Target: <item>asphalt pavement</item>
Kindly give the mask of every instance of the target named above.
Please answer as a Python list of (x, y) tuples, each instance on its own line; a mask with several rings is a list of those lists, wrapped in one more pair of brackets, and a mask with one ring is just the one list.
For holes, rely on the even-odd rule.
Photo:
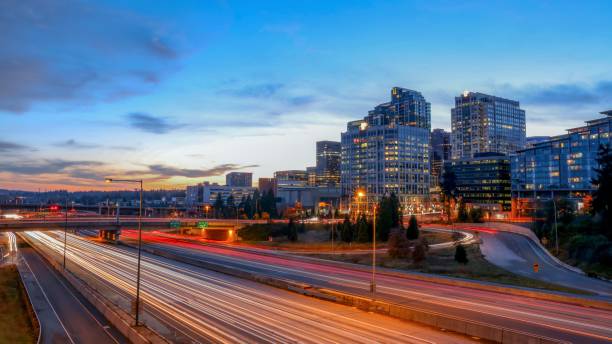
[[(167, 324), (173, 325), (180, 333), (183, 342), (258, 343), (381, 343), (461, 343), (474, 341), (469, 338), (412, 323), (338, 304), (320, 300), (250, 281), (203, 269), (145, 253), (142, 262), (141, 295), (145, 311)], [(136, 252), (131, 247), (100, 244), (69, 234), (68, 251), (71, 266), (76, 264), (96, 278), (114, 286), (119, 291), (133, 298), (135, 282)], [(56, 233), (26, 232), (27, 237), (48, 253), (59, 255), (62, 251), (61, 235)]]
[[(481, 250), (485, 257), (490, 262), (516, 274), (560, 285), (583, 290), (601, 295), (612, 296), (612, 283), (589, 277), (566, 268), (555, 261), (530, 239), (522, 235), (513, 233), (498, 231), (500, 232), (480, 232), (480, 238), (482, 239)], [(538, 271), (534, 271), (534, 264), (538, 265)]]
[[(558, 302), (548, 301), (490, 291), (479, 290), (463, 287), (444, 285), (410, 278), (408, 274), (399, 275), (380, 273), (377, 278), (377, 298), (408, 305), (418, 308), (487, 323), (494, 325), (579, 343), (609, 343), (612, 339), (612, 312)], [(311, 259), (289, 258), (284, 255), (262, 254), (226, 247), (187, 242), (145, 233), (143, 237), (147, 242), (146, 246), (189, 257), (273, 277), (291, 280), (353, 293), (367, 297), (371, 296), (368, 291), (371, 273), (367, 267), (355, 265), (351, 267), (340, 267)], [(134, 233), (127, 231), (123, 233), (125, 239)]]
[(39, 314), (42, 327), (43, 325), (42, 343), (106, 344), (129, 343), (126, 339), (112, 326), (96, 308), (92, 305), (43, 259), (30, 247), (19, 250), (24, 260), (25, 267), (32, 272), (40, 289), (41, 296), (34, 300), (35, 303), (43, 303), (44, 312)]

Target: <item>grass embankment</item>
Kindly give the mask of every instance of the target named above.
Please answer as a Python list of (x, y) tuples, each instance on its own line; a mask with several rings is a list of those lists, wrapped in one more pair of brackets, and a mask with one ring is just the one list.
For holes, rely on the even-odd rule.
[(28, 302), (20, 284), (18, 272), (13, 264), (8, 266), (0, 267), (0, 343), (36, 343), (36, 337), (35, 330), (28, 312), (27, 304)]
[[(408, 259), (391, 258), (386, 254), (377, 254), (377, 262), (379, 266), (403, 270), (441, 275), (503, 284), (531, 288), (572, 293), (586, 295), (586, 292), (517, 275), (494, 265), (484, 259), (477, 244), (465, 246), (469, 261), (466, 265), (458, 263), (454, 260), (455, 248), (446, 248), (428, 252), (425, 261), (417, 264)], [(344, 254), (328, 255), (316, 254), (314, 257), (366, 265), (371, 265), (371, 254), (356, 254), (348, 255)]]
[[(331, 239), (331, 224), (304, 224), (296, 223), (298, 230), (298, 240), (294, 242), (289, 241), (287, 237), (287, 224), (257, 224), (248, 226), (240, 230), (239, 234), (243, 241), (235, 242), (235, 244), (248, 246), (250, 245), (261, 246), (273, 249), (303, 251), (332, 251)], [(452, 241), (452, 234), (444, 232), (421, 231), (421, 237), (425, 238), (429, 244), (434, 244)], [(357, 243), (359, 242), (346, 243), (339, 240), (335, 240), (333, 249), (339, 251), (345, 251), (371, 249), (372, 243)], [(377, 243), (377, 248), (386, 248), (386, 243)]]

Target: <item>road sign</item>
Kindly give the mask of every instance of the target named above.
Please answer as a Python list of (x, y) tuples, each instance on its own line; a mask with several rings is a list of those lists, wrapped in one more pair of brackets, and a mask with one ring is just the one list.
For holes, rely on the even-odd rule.
[(180, 221), (170, 221), (169, 224), (170, 227), (173, 228), (179, 228), (181, 224)]
[(533, 264), (533, 269), (536, 274), (539, 270), (539, 265), (537, 262)]
[(208, 227), (208, 222), (206, 221), (198, 221), (197, 223), (197, 227), (201, 229), (204, 229)]

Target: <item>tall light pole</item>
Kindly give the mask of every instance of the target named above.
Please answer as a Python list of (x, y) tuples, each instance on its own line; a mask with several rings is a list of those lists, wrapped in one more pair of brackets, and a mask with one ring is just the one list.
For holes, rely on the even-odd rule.
[(66, 267), (66, 256), (67, 236), (68, 216), (68, 198), (66, 198), (65, 203), (65, 215), (64, 232), (64, 236), (63, 255), (63, 268), (65, 271)]
[(139, 326), (140, 290), (141, 261), (142, 234), (142, 220), (143, 198), (143, 180), (114, 179), (108, 178), (104, 182), (110, 183), (114, 182), (137, 183), (140, 185), (140, 198), (139, 207), (138, 230), (138, 237), (137, 270), (136, 287), (135, 310), (135, 326)]
[(375, 276), (376, 272), (376, 212), (377, 208), (376, 204), (374, 204), (373, 209), (373, 235), (372, 256), (372, 277), (370, 285), (370, 292), (374, 295), (376, 288)]
[(554, 209), (554, 213), (555, 229), (555, 247), (556, 253), (558, 256), (559, 252), (558, 239), (557, 218), (557, 212), (556, 203), (554, 197), (554, 195), (552, 199)]

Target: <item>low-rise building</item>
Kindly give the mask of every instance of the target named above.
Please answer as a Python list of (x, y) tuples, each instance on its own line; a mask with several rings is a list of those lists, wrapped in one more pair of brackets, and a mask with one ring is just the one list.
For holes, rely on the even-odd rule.
[(531, 216), (535, 201), (539, 199), (549, 199), (560, 196), (580, 203), (584, 197), (591, 194), (595, 189), (591, 182), (595, 178), (597, 165), (596, 159), (600, 145), (609, 145), (612, 140), (612, 110), (601, 112), (605, 117), (593, 120), (587, 121), (585, 126), (569, 129), (566, 134), (552, 137), (548, 140), (537, 143), (532, 147), (518, 151), (512, 158), (511, 174), (512, 178), (512, 204), (513, 216), (518, 217)]

